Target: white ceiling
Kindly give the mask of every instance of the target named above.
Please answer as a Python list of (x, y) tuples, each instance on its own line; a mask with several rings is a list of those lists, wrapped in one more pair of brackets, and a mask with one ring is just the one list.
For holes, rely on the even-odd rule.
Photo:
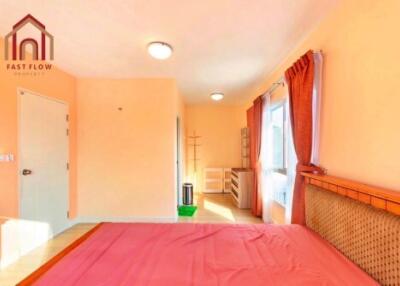
[[(0, 35), (4, 37), (16, 22), (29, 13), (45, 24), (47, 29), (55, 38), (55, 64), (66, 71), (78, 77), (122, 78), (143, 77), (169, 77), (176, 78), (181, 92), (188, 103), (210, 102), (209, 93), (222, 90), (226, 95), (224, 102), (230, 104), (239, 104), (246, 98), (246, 94), (266, 77), (285, 57), (320, 21), (335, 5), (338, 0), (115, 0), (111, 1), (95, 0), (0, 0)], [(156, 40), (167, 42), (173, 46), (174, 52), (171, 58), (165, 61), (159, 61), (152, 58), (146, 52), (147, 43)]]

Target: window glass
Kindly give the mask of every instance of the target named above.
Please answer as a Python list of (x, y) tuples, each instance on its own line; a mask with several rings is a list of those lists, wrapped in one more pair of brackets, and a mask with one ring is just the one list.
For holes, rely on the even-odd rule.
[(278, 172), (285, 173), (286, 167), (285, 157), (286, 155), (286, 147), (287, 145), (285, 141), (287, 136), (286, 135), (287, 130), (285, 122), (285, 103), (283, 102), (276, 107), (272, 109), (271, 116), (272, 134), (273, 140), (272, 138), (273, 158), (273, 169)]

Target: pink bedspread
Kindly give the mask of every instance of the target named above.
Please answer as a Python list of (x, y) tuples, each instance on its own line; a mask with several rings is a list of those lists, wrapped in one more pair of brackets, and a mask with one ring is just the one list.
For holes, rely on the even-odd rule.
[(55, 265), (33, 285), (40, 286), (68, 286), (72, 285), (87, 286), (179, 286), (183, 285), (214, 286), (227, 285), (231, 286), (304, 285), (379, 285), (375, 281), (314, 233), (300, 226), (205, 224), (140, 224), (106, 223), (80, 245)]

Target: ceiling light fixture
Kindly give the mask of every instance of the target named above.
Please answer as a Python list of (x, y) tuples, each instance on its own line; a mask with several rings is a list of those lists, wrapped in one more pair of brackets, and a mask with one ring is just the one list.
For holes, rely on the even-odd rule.
[(223, 99), (224, 95), (225, 94), (218, 92), (214, 92), (216, 93), (213, 93), (209, 96), (215, 101), (219, 101)]
[(148, 46), (148, 51), (149, 53), (152, 57), (160, 60), (164, 60), (170, 57), (172, 53), (172, 48), (169, 44), (162, 42), (151, 42)]

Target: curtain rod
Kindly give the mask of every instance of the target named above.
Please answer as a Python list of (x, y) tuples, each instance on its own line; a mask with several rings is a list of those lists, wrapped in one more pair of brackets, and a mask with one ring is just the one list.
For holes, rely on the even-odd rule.
[[(267, 95), (272, 95), (273, 92), (280, 86), (284, 86), (285, 84), (285, 80), (284, 76), (281, 76), (278, 80), (273, 83), (272, 84), (262, 95), (262, 97), (269, 96)], [(312, 53), (316, 54), (322, 54), (322, 50), (317, 50)]]

